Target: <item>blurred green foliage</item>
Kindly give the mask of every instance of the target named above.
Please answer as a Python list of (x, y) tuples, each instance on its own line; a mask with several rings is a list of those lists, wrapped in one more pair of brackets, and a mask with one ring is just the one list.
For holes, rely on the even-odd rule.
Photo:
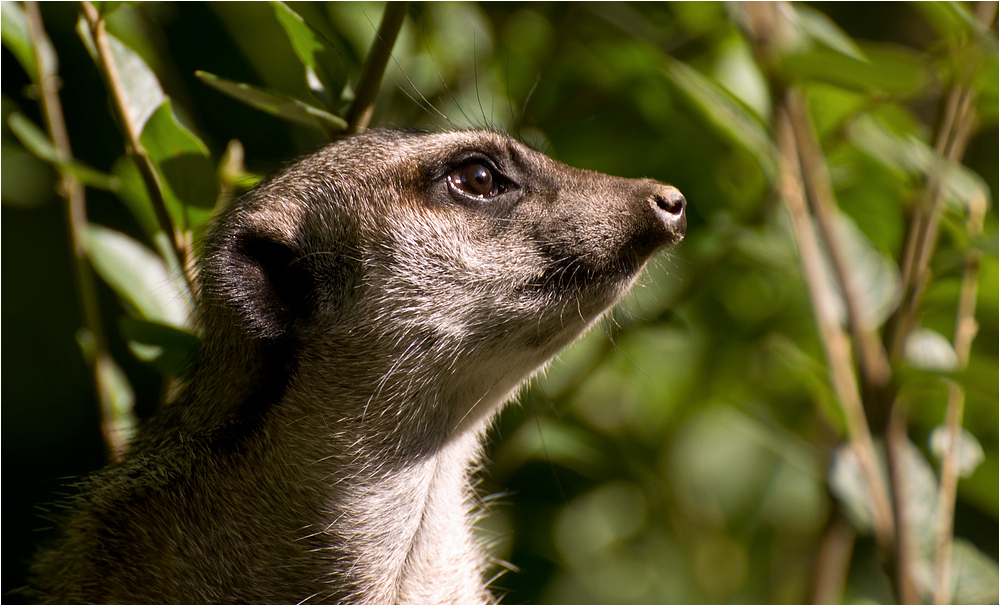
[[(682, 245), (656, 258), (634, 292), (594, 331), (556, 358), (500, 417), (490, 437), (482, 489), (490, 498), (481, 525), (496, 558), (516, 567), (492, 584), (506, 602), (800, 602), (810, 600), (819, 568), (847, 567), (837, 594), (842, 601), (896, 601), (864, 522), (866, 503), (851, 486), (850, 462), (836, 450), (845, 440), (844, 416), (830, 380), (792, 228), (775, 188), (781, 169), (774, 132), (774, 73), (805, 92), (841, 210), (836, 227), (862, 287), (865, 314), (880, 328), (900, 303), (899, 270), (908, 224), (929, 174), (941, 175), (947, 205), (914, 343), (893, 370), (908, 407), (913, 485), (934, 501), (939, 464), (931, 442), (932, 430), (944, 422), (948, 378), (964, 387), (969, 473), (958, 484), (952, 576), (957, 602), (997, 601), (998, 511), (997, 37), (963, 4), (793, 4), (780, 7), (796, 35), (772, 65), (763, 65), (748, 34), (745, 6), (719, 3), (429, 3), (410, 6), (377, 98), (374, 126), (429, 129), (483, 127), (503, 129), (567, 164), (628, 177), (649, 177), (675, 184), (689, 199), (689, 233)], [(183, 375), (186, 355), (198, 347), (186, 313), (192, 303), (180, 271), (185, 240), (194, 246), (213, 207), (342, 130), (383, 11), (383, 3), (100, 3), (123, 84), (179, 239), (165, 234), (134, 157), (127, 155), (98, 69), (95, 43), (71, 3), (45, 3), (41, 8), (53, 50), (31, 48), (20, 3), (3, 2), (3, 168), (3, 450), (8, 512), (3, 590), (20, 586), (41, 525), (31, 506), (53, 500), (61, 480), (103, 464), (94, 388), (73, 342), (81, 321), (75, 307), (66, 220), (54, 194), (61, 170), (88, 184), (88, 258), (109, 287), (98, 290), (118, 388), (125, 403), (135, 390), (139, 418), (149, 415), (168, 377)], [(932, 148), (946, 87), (957, 82), (973, 91), (977, 122), (962, 165), (947, 163)], [(61, 164), (39, 113), (35, 51), (58, 63), (63, 107), (76, 160)], [(979, 329), (964, 370), (950, 363), (964, 261), (969, 250), (981, 250), (975, 317)], [(832, 563), (819, 550), (847, 517), (859, 531), (846, 530), (847, 551)], [(969, 198), (989, 200), (983, 234), (970, 236), (964, 225)], [(917, 529), (933, 528), (936, 510)]]

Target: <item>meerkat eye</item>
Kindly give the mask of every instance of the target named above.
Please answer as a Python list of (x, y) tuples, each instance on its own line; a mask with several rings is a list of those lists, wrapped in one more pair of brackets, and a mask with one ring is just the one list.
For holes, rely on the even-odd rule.
[(480, 162), (469, 162), (456, 169), (448, 175), (449, 184), (466, 194), (481, 198), (491, 197), (504, 192), (506, 188), (494, 174), (490, 167)]

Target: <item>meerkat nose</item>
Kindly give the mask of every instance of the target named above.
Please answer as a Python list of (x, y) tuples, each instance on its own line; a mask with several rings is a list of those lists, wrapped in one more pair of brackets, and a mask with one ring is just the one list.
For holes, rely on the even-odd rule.
[(650, 202), (655, 208), (675, 217), (679, 216), (683, 214), (686, 206), (686, 200), (682, 194), (675, 188), (667, 186), (663, 192), (659, 192), (651, 196)]
[(661, 185), (646, 200), (658, 219), (675, 238), (679, 239), (684, 233), (686, 229), (686, 199), (680, 191), (671, 186)]

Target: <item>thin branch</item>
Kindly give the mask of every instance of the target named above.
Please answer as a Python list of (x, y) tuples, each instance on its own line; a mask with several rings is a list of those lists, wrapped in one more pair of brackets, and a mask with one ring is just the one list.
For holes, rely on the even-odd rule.
[[(883, 344), (879, 345), (876, 328), (867, 324), (834, 228), (837, 208), (822, 152), (811, 126), (804, 98), (781, 81), (776, 59), (782, 38), (782, 18), (775, 4), (744, 4), (755, 55), (771, 76), (772, 98), (776, 100), (776, 134), (783, 166), (778, 186), (789, 210), (819, 328), (819, 335), (827, 356), (833, 387), (841, 402), (865, 479), (872, 493), (875, 537), (896, 586), (898, 601), (915, 602), (918, 598), (913, 581), (914, 552), (907, 517), (906, 463), (908, 446), (904, 410), (895, 400), (891, 379), (891, 360), (899, 360), (906, 337), (919, 317), (925, 291), (930, 281), (930, 262), (938, 243), (940, 223), (946, 203), (945, 168), (960, 161), (976, 123), (974, 107), (975, 91), (969, 87), (954, 85), (945, 98), (934, 146), (944, 161), (935, 165), (909, 223), (902, 265), (903, 299), (888, 325)], [(868, 405), (883, 404), (873, 419), (887, 419), (886, 446), (894, 510), (887, 510), (890, 502), (880, 475), (851, 358), (850, 343), (832, 312), (834, 294), (825, 282), (811, 217), (805, 201), (807, 192), (845, 302), (850, 328), (857, 344), (862, 384)], [(956, 449), (951, 448), (938, 501), (942, 502), (936, 570), (939, 596), (948, 591), (948, 568), (954, 504)], [(974, 333), (975, 262), (970, 256), (967, 261), (955, 341), (965, 349), (963, 364)], [(960, 427), (960, 389), (956, 384), (949, 401), (949, 432), (955, 445)], [(991, 24), (998, 8), (994, 1), (977, 6), (977, 16), (983, 24)]]
[(910, 495), (908, 462), (909, 452), (905, 408), (898, 402), (892, 406), (888, 423), (885, 433), (885, 446), (894, 518), (894, 551), (886, 552), (895, 556), (889, 560), (889, 564), (894, 564), (893, 580), (897, 594), (896, 598), (900, 604), (918, 604), (919, 599), (914, 582), (915, 551), (910, 512), (913, 505)]
[(84, 1), (81, 6), (97, 51), (101, 69), (113, 101), (117, 116), (125, 137), (126, 150), (137, 166), (151, 201), (153, 209), (161, 228), (168, 235), (168, 239), (189, 292), (195, 294), (191, 274), (193, 261), (185, 234), (174, 225), (162, 194), (163, 190), (158, 173), (140, 140), (141, 132), (133, 120), (127, 106), (127, 100), (109, 44), (106, 29), (106, 23), (92, 3)]
[[(957, 355), (960, 369), (968, 364), (972, 343), (978, 331), (978, 325), (975, 319), (975, 312), (978, 289), (978, 275), (982, 253), (979, 249), (970, 246), (966, 256), (956, 320), (954, 339), (954, 348)], [(968, 235), (973, 244), (975, 239), (982, 233), (987, 207), (987, 201), (982, 195), (978, 195), (970, 201), (969, 214), (966, 225)]]
[[(768, 70), (771, 76), (772, 97), (775, 101), (774, 133), (780, 154), (781, 170), (777, 187), (789, 212), (803, 270), (829, 369), (831, 383), (844, 413), (849, 437), (871, 495), (873, 529), (877, 545), (888, 562), (892, 560), (895, 539), (894, 518), (884, 478), (875, 451), (873, 439), (867, 420), (852, 356), (850, 339), (841, 326), (836, 303), (836, 294), (826, 279), (820, 244), (817, 239), (803, 183), (808, 183), (817, 213), (824, 215), (819, 224), (826, 233), (825, 240), (837, 242), (833, 230), (833, 217), (836, 205), (822, 159), (822, 152), (815, 140), (803, 101), (778, 78), (777, 51), (783, 43), (785, 23), (776, 5), (769, 3), (745, 3), (747, 21), (758, 62)], [(865, 347), (865, 376), (887, 377), (889, 372), (878, 353), (879, 349), (871, 346), (869, 331), (864, 325), (854, 292), (842, 254), (834, 254), (835, 276), (840, 282), (840, 289), (852, 310), (848, 308), (861, 347)]]
[[(937, 244), (940, 222), (944, 208), (945, 198), (940, 171), (928, 175), (925, 190), (914, 211), (908, 228), (902, 263), (903, 291), (903, 301), (889, 322), (885, 337), (890, 359), (895, 360), (902, 355), (905, 339), (915, 324), (925, 291), (930, 279), (929, 263)], [(955, 83), (951, 87), (944, 102), (934, 141), (934, 148), (946, 161), (955, 163), (960, 162), (977, 122), (974, 108), (975, 90), (961, 83)], [(997, 14), (998, 2), (977, 2), (976, 17), (983, 26), (990, 27)]]
[[(947, 604), (951, 596), (951, 573), (950, 566), (952, 549), (955, 505), (959, 475), (960, 440), (964, 410), (965, 392), (960, 384), (950, 380), (946, 416), (947, 447), (942, 462), (938, 501), (938, 520), (934, 569), (935, 586), (934, 599), (935, 604)], [(954, 338), (954, 346), (960, 369), (967, 367), (972, 342), (978, 330), (974, 315), (978, 288), (978, 275), (981, 253), (978, 249), (970, 247), (966, 254), (963, 276), (958, 306)], [(969, 215), (966, 225), (968, 235), (973, 239), (982, 233), (987, 205), (983, 196), (977, 196), (970, 202)]]
[(58, 75), (49, 71), (56, 63), (44, 61), (45, 47), (50, 46), (37, 2), (30, 1), (25, 3), (29, 33), (35, 53), (40, 100), (47, 129), (53, 141), (59, 162), (60, 194), (66, 201), (66, 211), (78, 297), (83, 314), (84, 328), (94, 346), (85, 358), (91, 368), (101, 413), (101, 430), (109, 456), (114, 460), (120, 460), (127, 447), (126, 426), (136, 424), (130, 412), (115, 409), (111, 388), (106, 383), (107, 378), (101, 371), (111, 360), (101, 321), (95, 278), (87, 257), (85, 242), (87, 221), (84, 187), (69, 167), (73, 162), (73, 155), (59, 95), (60, 81)]
[(837, 508), (831, 516), (821, 542), (815, 568), (812, 587), (810, 591), (810, 604), (834, 604), (842, 602), (853, 549), (858, 534)]
[(894, 549), (883, 553), (895, 565), (894, 580), (900, 603), (915, 603), (918, 599), (914, 585), (911, 532), (907, 516), (907, 475), (906, 464), (908, 443), (903, 410), (898, 403), (894, 403), (895, 396), (891, 387), (892, 369), (878, 334), (862, 311), (860, 295), (836, 231), (836, 216), (839, 211), (822, 150), (813, 130), (804, 97), (799, 90), (792, 88), (786, 93), (786, 106), (794, 131), (802, 166), (804, 182), (809, 194), (813, 215), (818, 225), (845, 303), (849, 325), (858, 349), (862, 385), (869, 398), (866, 403), (869, 408), (876, 407), (876, 418), (881, 410), (892, 411), (886, 440), (890, 490), (892, 494)]
[[(925, 292), (930, 280), (930, 261), (936, 247), (946, 199), (940, 170), (928, 176), (924, 195), (914, 212), (908, 231), (903, 263), (904, 299), (885, 336), (893, 359), (901, 357), (906, 337), (915, 325)], [(948, 603), (951, 591), (950, 565), (952, 548), (955, 502), (957, 495), (959, 447), (965, 394), (959, 383), (949, 382), (946, 422), (947, 448), (942, 462), (938, 501), (938, 520), (934, 568), (934, 601), (938, 604)], [(951, 88), (944, 102), (934, 144), (936, 152), (948, 162), (960, 162), (977, 122), (974, 105), (976, 90), (961, 83), (956, 83)], [(971, 247), (966, 256), (955, 328), (954, 347), (961, 369), (967, 365), (972, 341), (977, 331), (974, 315), (980, 252)], [(981, 233), (986, 209), (986, 201), (977, 195), (969, 203), (966, 231), (971, 240)], [(976, 8), (976, 17), (982, 25), (989, 27), (997, 15), (997, 2), (979, 2)]]
[(409, 2), (390, 2), (386, 3), (381, 23), (366, 60), (356, 94), (347, 116), (347, 133), (356, 134), (365, 131), (371, 119), (380, 85), (396, 39), (408, 10)]
[(893, 518), (884, 480), (880, 471), (871, 434), (866, 419), (851, 356), (850, 341), (840, 326), (834, 294), (825, 278), (819, 243), (816, 238), (802, 186), (802, 174), (791, 121), (784, 103), (778, 108), (776, 136), (781, 156), (781, 174), (778, 186), (790, 215), (810, 296), (831, 375), (831, 383), (844, 411), (849, 437), (853, 443), (864, 475), (872, 496), (874, 533), (879, 547), (887, 554), (892, 553), (893, 535)]
[(934, 604), (949, 604), (951, 593), (951, 558), (953, 539), (954, 511), (957, 494), (959, 446), (960, 446), (961, 422), (964, 411), (965, 394), (961, 386), (954, 382), (949, 382), (949, 388), (945, 430), (948, 437), (947, 448), (942, 462), (938, 501), (938, 524), (936, 530), (936, 543), (934, 569)]
[(819, 226), (824, 245), (829, 254), (838, 283), (842, 290), (850, 329), (858, 347), (859, 363), (865, 385), (877, 389), (884, 389), (890, 382), (892, 373), (888, 358), (876, 329), (862, 309), (862, 302), (846, 255), (841, 244), (842, 239), (836, 231), (836, 223), (839, 209), (823, 153), (811, 123), (804, 95), (796, 89), (790, 89), (786, 98), (788, 113), (795, 136), (802, 166), (803, 175), (814, 217)]
[[(928, 175), (927, 184), (911, 220), (902, 268), (904, 298), (891, 325), (889, 346), (892, 357), (897, 360), (901, 355), (906, 338), (915, 325), (926, 289), (931, 277), (929, 268), (930, 262), (937, 245), (941, 219), (945, 208), (946, 197), (941, 174), (946, 164), (942, 163), (937, 170)], [(954, 88), (946, 101), (946, 116), (942, 123), (942, 130), (938, 134), (935, 149), (940, 150), (945, 161), (956, 163), (960, 161), (975, 125), (975, 118), (972, 105), (973, 97), (970, 91), (960, 88)]]

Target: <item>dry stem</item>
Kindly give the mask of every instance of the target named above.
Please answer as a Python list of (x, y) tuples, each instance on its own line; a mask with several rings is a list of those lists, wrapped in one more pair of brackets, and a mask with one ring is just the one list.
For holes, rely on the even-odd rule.
[(810, 592), (810, 604), (830, 604), (839, 603), (842, 599), (847, 578), (850, 561), (857, 534), (850, 524), (838, 510), (831, 515), (820, 546), (815, 568), (816, 572)]
[(50, 44), (46, 35), (38, 4), (32, 1), (24, 3), (30, 37), (34, 48), (41, 95), (40, 100), (47, 129), (53, 141), (59, 162), (60, 194), (65, 200), (78, 297), (83, 313), (84, 329), (92, 340), (93, 349), (84, 356), (93, 374), (101, 415), (101, 429), (109, 457), (118, 461), (128, 447), (120, 425), (131, 422), (120, 418), (128, 413), (116, 411), (109, 386), (101, 369), (112, 363), (101, 322), (95, 278), (87, 257), (85, 242), (87, 222), (85, 195), (85, 188), (70, 168), (74, 160), (59, 96), (60, 78), (47, 70), (55, 64), (43, 60), (44, 48)]
[(377, 95), (391, 53), (409, 6), (409, 2), (388, 2), (385, 7), (381, 23), (366, 60), (355, 98), (347, 115), (347, 133), (356, 134), (365, 131), (372, 116)]
[(901, 404), (897, 403), (892, 407), (885, 435), (885, 446), (888, 468), (894, 518), (894, 549), (890, 552), (882, 552), (893, 555), (889, 563), (895, 566), (893, 578), (899, 603), (906, 604), (918, 604), (919, 599), (914, 582), (914, 561), (915, 553), (910, 515), (912, 504), (907, 496), (910, 492), (908, 470), (909, 446), (905, 410)]
[(824, 245), (829, 255), (838, 283), (842, 290), (849, 326), (858, 348), (860, 366), (865, 384), (876, 389), (884, 389), (891, 381), (891, 370), (888, 358), (875, 328), (861, 308), (861, 297), (852, 276), (853, 271), (842, 248), (841, 239), (836, 231), (836, 224), (839, 210), (823, 153), (812, 126), (804, 95), (796, 89), (790, 89), (786, 97), (786, 106), (800, 156), (804, 181), (808, 191), (814, 218), (819, 226)]
[(163, 190), (158, 173), (140, 140), (141, 132), (138, 125), (134, 123), (128, 110), (126, 97), (109, 44), (106, 29), (106, 23), (92, 3), (84, 1), (81, 6), (97, 51), (101, 69), (113, 101), (117, 116), (125, 137), (126, 150), (135, 163), (142, 178), (156, 216), (161, 228), (166, 233), (188, 291), (194, 295), (193, 280), (189, 272), (192, 271), (193, 261), (187, 236), (173, 224), (162, 194)]
[(890, 553), (893, 540), (893, 518), (884, 480), (880, 471), (871, 434), (869, 430), (851, 357), (850, 341), (840, 325), (835, 302), (835, 295), (825, 278), (819, 243), (816, 239), (802, 184), (802, 173), (791, 120), (784, 102), (778, 109), (776, 135), (781, 155), (781, 173), (779, 186), (790, 215), (821, 339), (830, 369), (831, 381), (845, 414), (849, 436), (853, 444), (872, 495), (874, 533), (878, 543), (885, 553)]
[[(891, 359), (896, 360), (901, 356), (906, 337), (914, 326), (930, 278), (929, 263), (937, 244), (941, 217), (944, 209), (945, 198), (941, 175), (939, 171), (928, 175), (924, 194), (914, 210), (908, 230), (902, 265), (903, 289), (904, 300), (889, 324), (886, 339)], [(943, 107), (934, 142), (935, 151), (948, 162), (960, 162), (976, 124), (974, 104), (975, 91), (959, 82), (950, 88)], [(990, 26), (997, 15), (997, 2), (978, 2), (976, 9), (977, 20), (986, 27)]]
[[(934, 568), (935, 587), (934, 604), (947, 604), (951, 596), (951, 573), (950, 568), (953, 536), (954, 514), (959, 472), (960, 440), (965, 398), (964, 389), (956, 382), (951, 381), (949, 385), (945, 432), (949, 439), (941, 467), (938, 500), (938, 525), (936, 531), (936, 546)], [(957, 313), (954, 340), (954, 346), (960, 369), (965, 368), (968, 362), (972, 342), (978, 329), (974, 316), (978, 286), (978, 274), (981, 252), (971, 247), (967, 252)], [(971, 201), (966, 225), (969, 236), (973, 238), (981, 234), (986, 211), (986, 200), (979, 196)]]
[[(873, 495), (873, 512), (876, 540), (887, 564), (892, 567), (899, 601), (912, 602), (918, 599), (913, 583), (911, 537), (906, 521), (906, 428), (904, 412), (894, 401), (890, 360), (899, 360), (906, 337), (916, 323), (931, 275), (929, 264), (937, 245), (940, 223), (946, 201), (943, 168), (960, 160), (976, 125), (973, 89), (954, 85), (946, 97), (934, 147), (944, 160), (927, 179), (925, 192), (910, 221), (902, 265), (903, 299), (886, 332), (885, 346), (881, 345), (876, 330), (863, 315), (847, 262), (834, 231), (837, 205), (821, 149), (813, 131), (803, 95), (777, 80), (773, 85), (773, 98), (781, 101), (776, 111), (776, 133), (782, 158), (782, 176), (779, 185), (789, 209), (831, 373), (831, 381), (843, 407), (851, 439), (855, 443), (863, 471)], [(889, 502), (871, 446), (871, 438), (851, 360), (850, 343), (830, 314), (832, 292), (820, 279), (819, 247), (811, 228), (815, 218), (845, 302), (850, 329), (858, 348), (859, 366), (867, 406), (881, 405), (890, 416), (886, 438), (894, 511), (886, 511)], [(948, 579), (958, 454), (957, 446), (964, 395), (959, 385), (950, 388), (948, 422), (952, 442), (942, 469), (936, 574), (938, 580), (936, 600), (948, 598)], [(782, 25), (779, 12), (773, 4), (747, 5), (748, 20), (758, 60), (764, 68), (773, 66)], [(978, 255), (969, 251), (956, 326), (955, 346), (964, 367), (976, 328), (973, 318)], [(997, 12), (996, 2), (981, 3), (976, 12), (981, 22), (989, 25)], [(977, 233), (972, 216), (977, 213), (970, 209), (969, 235)], [(807, 195), (813, 210), (812, 217), (805, 206)], [(886, 412), (872, 410), (880, 420)], [(982, 212), (977, 220), (981, 231)]]
[[(873, 532), (880, 551), (889, 562), (893, 560), (895, 533), (895, 519), (867, 420), (851, 349), (851, 341), (840, 325), (835, 293), (826, 279), (821, 250), (807, 202), (807, 192), (811, 196), (816, 218), (834, 266), (834, 277), (843, 296), (851, 328), (857, 338), (865, 387), (875, 389), (888, 386), (891, 373), (884, 351), (878, 345), (874, 330), (864, 318), (845, 257), (839, 247), (834, 229), (837, 207), (820, 146), (816, 140), (801, 93), (791, 89), (778, 79), (772, 74), (772, 97), (775, 101), (775, 134), (780, 154), (781, 168), (778, 186), (790, 215), (821, 341), (826, 355), (832, 386), (844, 411), (848, 434), (871, 495)], [(745, 4), (758, 62), (766, 69), (777, 66), (776, 56), (785, 24), (774, 3)]]

